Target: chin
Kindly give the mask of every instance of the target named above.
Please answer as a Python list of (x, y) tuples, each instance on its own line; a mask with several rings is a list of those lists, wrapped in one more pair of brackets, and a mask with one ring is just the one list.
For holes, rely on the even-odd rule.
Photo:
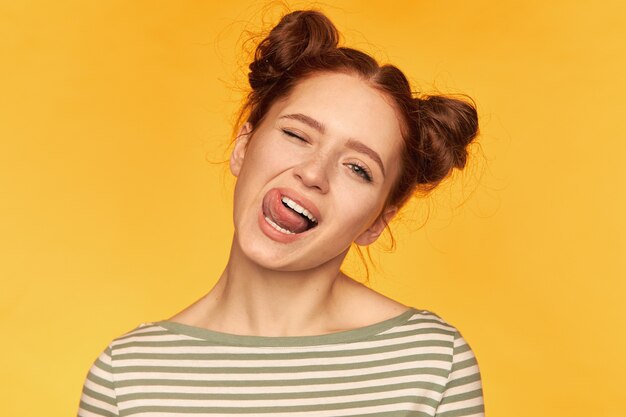
[(279, 270), (290, 270), (289, 267), (290, 263), (288, 254), (280, 250), (276, 250), (266, 243), (255, 239), (246, 238), (242, 239), (237, 238), (237, 242), (240, 249), (240, 254), (245, 257), (248, 261), (266, 269)]
[(338, 261), (338, 268), (350, 249), (350, 242), (346, 242), (342, 248), (326, 245), (317, 248), (307, 245), (286, 244), (273, 242), (262, 234), (258, 235), (252, 232), (253, 228), (249, 228), (249, 233), (235, 234), (235, 240), (238, 247), (239, 256), (245, 257), (247, 261), (265, 269), (287, 272), (302, 271), (310, 269), (314, 269), (334, 260)]

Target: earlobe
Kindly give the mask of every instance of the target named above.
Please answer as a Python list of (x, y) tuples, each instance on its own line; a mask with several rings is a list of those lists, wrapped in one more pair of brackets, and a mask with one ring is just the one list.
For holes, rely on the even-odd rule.
[(384, 213), (380, 215), (374, 223), (354, 241), (357, 245), (364, 246), (370, 245), (375, 242), (382, 233), (387, 225), (392, 219), (396, 214), (398, 210), (396, 206), (393, 206), (385, 209)]
[(240, 129), (238, 133), (235, 141), (235, 145), (231, 154), (230, 159), (230, 169), (232, 174), (236, 177), (239, 175), (244, 160), (247, 147), (252, 129), (252, 125), (247, 121)]

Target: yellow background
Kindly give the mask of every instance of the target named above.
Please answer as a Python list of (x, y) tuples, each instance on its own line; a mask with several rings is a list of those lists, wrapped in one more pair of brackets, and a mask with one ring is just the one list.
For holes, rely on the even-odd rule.
[[(0, 291), (1, 383), (0, 416), (74, 415), (84, 377), (94, 359), (112, 338), (143, 322), (169, 317), (208, 291), (225, 264), (232, 232), (231, 204), (232, 181), (225, 166), (206, 162), (226, 158), (233, 114), (239, 103), (245, 72), (240, 32), (261, 25), (260, 5), (250, 1), (59, 1), (3, 1), (0, 5)], [(626, 410), (625, 392), (626, 199), (624, 191), (626, 146), (626, 8), (623, 1), (370, 1), (345, 1), (322, 6), (342, 31), (348, 44), (368, 51), (401, 67), (422, 91), (466, 92), (476, 99), (481, 116), (481, 142), (467, 171), (429, 198), (412, 203), (394, 229), (399, 248), (392, 254), (372, 248), (379, 270), (372, 269), (370, 283), (376, 289), (404, 303), (434, 311), (459, 328), (475, 350), (482, 372), (488, 416), (623, 416)], [(363, 269), (353, 256), (347, 268), (362, 277)], [(432, 208), (428, 222), (421, 228), (427, 207)]]

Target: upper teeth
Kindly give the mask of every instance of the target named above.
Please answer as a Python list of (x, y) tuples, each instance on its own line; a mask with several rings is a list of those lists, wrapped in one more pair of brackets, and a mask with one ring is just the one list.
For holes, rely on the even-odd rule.
[(281, 200), (286, 204), (292, 209), (297, 212), (302, 214), (307, 217), (310, 221), (315, 222), (317, 222), (316, 218), (307, 210), (298, 204), (296, 202), (285, 196), (283, 196)]

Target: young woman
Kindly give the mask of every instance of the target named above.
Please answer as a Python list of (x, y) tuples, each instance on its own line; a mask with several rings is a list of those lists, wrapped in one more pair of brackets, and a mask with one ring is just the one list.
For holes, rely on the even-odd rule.
[(432, 312), (409, 307), (388, 298), (351, 279), (339, 269), (352, 243), (365, 246), (374, 242), (415, 190), (433, 188), (455, 167), (465, 166), (466, 146), (476, 137), (478, 126), (475, 108), (466, 102), (441, 96), (414, 97), (405, 76), (394, 66), (379, 66), (373, 58), (359, 51), (338, 46), (338, 34), (332, 23), (318, 11), (297, 11), (286, 15), (258, 46), (249, 73), (250, 90), (230, 160), (230, 169), (237, 178), (234, 197), (234, 235), (227, 264), (215, 287), (199, 301), (167, 320), (145, 324), (112, 341), (92, 367), (84, 386), (79, 415), (88, 416), (324, 416), (483, 416), (483, 401), (479, 369), (473, 353), (457, 329)]

